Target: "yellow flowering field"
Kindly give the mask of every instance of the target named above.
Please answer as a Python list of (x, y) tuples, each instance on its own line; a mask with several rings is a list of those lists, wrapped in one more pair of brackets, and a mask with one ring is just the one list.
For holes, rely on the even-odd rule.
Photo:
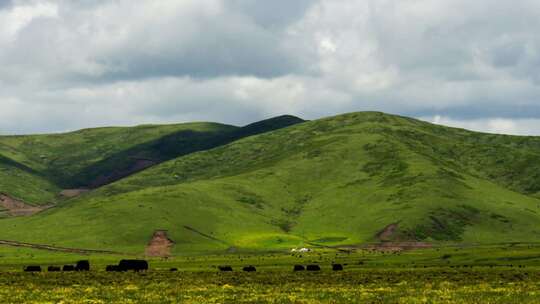
[(152, 271), (145, 273), (108, 273), (100, 271), (93, 271), (86, 273), (39, 273), (5, 272), (0, 275), (0, 303), (7, 303), (540, 303), (540, 271), (534, 268), (526, 269), (511, 269), (480, 267), (475, 269), (465, 269), (453, 270), (440, 267), (425, 269), (369, 269), (339, 272), (323, 271), (319, 273), (294, 273), (290, 271), (262, 271), (255, 273), (180, 272)]

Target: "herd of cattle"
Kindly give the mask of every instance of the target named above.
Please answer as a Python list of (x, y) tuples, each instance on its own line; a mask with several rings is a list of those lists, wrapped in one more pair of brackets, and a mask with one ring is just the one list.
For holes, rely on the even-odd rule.
[[(148, 262), (144, 260), (122, 260), (116, 265), (107, 265), (105, 269), (108, 272), (123, 272), (132, 271), (137, 272), (146, 271), (149, 269)], [(82, 260), (73, 265), (64, 265), (63, 267), (57, 266), (49, 266), (47, 269), (48, 272), (57, 272), (61, 271), (65, 272), (80, 271), (90, 271), (90, 264), (88, 260)], [(305, 265), (294, 265), (293, 270), (294, 272), (303, 271), (321, 271), (321, 267), (317, 264)], [(42, 270), (41, 266), (33, 265), (24, 267), (24, 272), (41, 272)], [(230, 266), (218, 266), (218, 270), (222, 272), (232, 272), (233, 268)], [(344, 269), (342, 264), (332, 264), (332, 271), (341, 271)], [(242, 269), (245, 272), (255, 272), (257, 271), (255, 266), (247, 266)], [(178, 268), (170, 268), (170, 271), (178, 271)]]
[[(145, 271), (149, 269), (147, 261), (143, 260), (122, 260), (116, 265), (107, 265), (105, 270), (108, 272), (119, 272), (134, 271), (136, 272)], [(73, 265), (64, 265), (63, 267), (55, 266), (49, 266), (46, 271), (53, 272), (57, 272), (62, 271), (66, 272), (79, 271), (90, 271), (90, 264), (88, 260), (82, 260)], [(26, 272), (41, 272), (42, 270), (41, 266), (33, 265), (31, 266), (27, 266), (22, 269)]]

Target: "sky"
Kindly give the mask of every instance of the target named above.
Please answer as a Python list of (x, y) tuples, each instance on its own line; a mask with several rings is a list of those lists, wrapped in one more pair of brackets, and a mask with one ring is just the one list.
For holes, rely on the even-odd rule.
[(414, 117), (435, 123), (488, 132), (540, 136), (540, 0), (493, 1), (487, 0), (140, 0), (0, 0), (0, 134), (60, 132), (90, 127), (197, 121), (214, 121), (240, 125), (283, 114), (290, 114), (312, 119), (349, 112), (374, 110)]

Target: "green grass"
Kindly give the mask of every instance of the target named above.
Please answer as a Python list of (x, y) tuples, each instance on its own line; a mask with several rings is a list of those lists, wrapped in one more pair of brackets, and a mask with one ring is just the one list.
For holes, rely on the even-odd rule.
[[(101, 175), (106, 175), (125, 166), (125, 163), (131, 161), (130, 155), (126, 155), (120, 163), (106, 161), (110, 158), (117, 159), (117, 155), (146, 143), (154, 141), (165, 136), (179, 132), (192, 132), (196, 134), (217, 133), (234, 128), (224, 125), (201, 123), (161, 126), (143, 126), (131, 128), (104, 128), (83, 130), (71, 133), (48, 135), (16, 136), (6, 136), (0, 137), (0, 174), (6, 174), (5, 178), (0, 179), (0, 190), (11, 194), (30, 203), (39, 204), (54, 200), (60, 189), (69, 188), (87, 187), (95, 179)], [(151, 156), (133, 153), (133, 157), (145, 158)], [(99, 167), (102, 173), (96, 173), (94, 167)], [(37, 184), (38, 187), (27, 187), (27, 184)], [(19, 184), (21, 189), (13, 189), (12, 187)]]
[(91, 261), (93, 271), (104, 271), (106, 265), (115, 264), (121, 259), (128, 258), (144, 258), (149, 261), (150, 269), (154, 271), (166, 270), (173, 267), (185, 272), (215, 272), (218, 265), (231, 265), (235, 271), (240, 271), (243, 266), (254, 265), (260, 272), (273, 271), (289, 272), (295, 264), (320, 264), (323, 271), (329, 271), (333, 263), (345, 264), (345, 270), (354, 271), (369, 269), (420, 269), (431, 268), (450, 269), (487, 268), (540, 270), (540, 243), (514, 243), (512, 244), (477, 245), (454, 244), (438, 245), (432, 248), (401, 251), (382, 251), (372, 250), (368, 248), (345, 251), (322, 247), (317, 247), (310, 253), (292, 253), (286, 250), (278, 250), (271, 252), (264, 252), (244, 249), (234, 253), (217, 252), (211, 253), (202, 253), (184, 252), (166, 259), (160, 258), (146, 258), (141, 255), (123, 254), (86, 254), (70, 253), (6, 246), (0, 246), (0, 272), (18, 272), (26, 265), (42, 265), (40, 266), (71, 264), (82, 259), (87, 259)]
[[(167, 229), (175, 243), (174, 254), (254, 250), (289, 250), (295, 247), (320, 245), (329, 246), (355, 246), (378, 241), (376, 235), (389, 224), (398, 224), (398, 228), (389, 240), (426, 242), (436, 244), (489, 244), (540, 241), (540, 202), (538, 198), (540, 163), (540, 138), (484, 134), (434, 125), (412, 119), (380, 113), (367, 112), (347, 114), (293, 125), (257, 135), (259, 127), (267, 131), (268, 125), (244, 127), (244, 136), (213, 147), (184, 153), (161, 164), (98, 189), (32, 217), (0, 220), (3, 239), (94, 249), (105, 249), (140, 254), (155, 229)], [(162, 151), (153, 145), (143, 151)]]
[[(0, 278), (0, 298), (9, 303), (54, 303), (62, 301), (72, 303), (180, 303), (403, 303), (537, 303), (540, 284), (540, 246), (536, 244), (506, 245), (469, 247), (465, 246), (445, 247), (397, 253), (385, 253), (362, 250), (350, 253), (319, 249), (307, 254), (267, 253), (248, 252), (228, 254), (178, 256), (170, 259), (150, 259), (150, 271), (143, 273), (104, 273), (105, 265), (117, 263), (119, 259), (132, 256), (100, 255), (85, 256), (5, 247), (0, 247), (0, 269), (3, 274)], [(92, 271), (80, 273), (22, 273), (23, 265), (40, 265), (45, 268), (50, 265), (74, 264), (78, 259), (89, 259)], [(323, 270), (317, 273), (293, 272), (291, 267), (296, 264), (319, 264)], [(220, 265), (232, 265), (234, 273), (219, 273), (216, 268)], [(241, 267), (253, 264), (257, 269), (257, 273), (242, 273)], [(331, 263), (344, 264), (344, 272), (331, 272)], [(169, 272), (170, 267), (178, 268), (179, 272)]]
[(147, 160), (158, 163), (183, 155), (219, 146), (247, 136), (262, 133), (300, 122), (300, 119), (290, 116), (282, 116), (241, 127), (212, 123), (190, 123), (170, 125), (145, 125), (134, 127), (119, 127), (88, 129), (62, 134), (17, 136), (0, 136), (0, 192), (5, 192), (32, 204), (44, 204), (58, 200), (58, 194), (62, 189), (79, 188), (95, 188), (122, 178), (137, 171), (137, 160)]
[(538, 303), (539, 272), (525, 274), (519, 271), (491, 270), (465, 272), (451, 271), (443, 274), (438, 270), (372, 270), (357, 272), (332, 273), (328, 272), (317, 274), (284, 272), (247, 274), (185, 273), (154, 272), (146, 274), (73, 273), (69, 274), (54, 273), (40, 274), (11, 274), (0, 279), (0, 297), (23, 303), (54, 303), (64, 301), (70, 303), (247, 303), (477, 303)]

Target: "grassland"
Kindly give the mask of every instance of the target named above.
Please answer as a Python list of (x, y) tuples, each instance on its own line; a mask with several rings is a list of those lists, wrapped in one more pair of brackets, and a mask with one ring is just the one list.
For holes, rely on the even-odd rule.
[(184, 155), (96, 190), (88, 194), (31, 217), (1, 220), (0, 225), (4, 239), (86, 248), (105, 249), (134, 253), (141, 252), (155, 229), (167, 229), (175, 242), (174, 253), (193, 252), (217, 252), (227, 250), (276, 250), (304, 246), (352, 246), (381, 241), (376, 235), (393, 223), (398, 227), (385, 241), (410, 241), (447, 244), (455, 243), (482, 244), (517, 242), (534, 242), (540, 239), (540, 201), (537, 197), (535, 170), (537, 165), (539, 139), (534, 137), (518, 137), (484, 134), (432, 125), (411, 119), (379, 113), (354, 113), (305, 123), (254, 136), (247, 137), (215, 148)]
[[(120, 153), (171, 134), (179, 132), (208, 133), (213, 134), (222, 132), (234, 127), (215, 124), (196, 123), (164, 126), (143, 126), (132, 128), (110, 128), (90, 129), (64, 134), (20, 136), (0, 136), (0, 164), (1, 168), (0, 189), (15, 197), (34, 204), (43, 204), (54, 202), (62, 188), (69, 188), (88, 187), (92, 180), (100, 176), (93, 173), (93, 167), (103, 163), (101, 174), (108, 174), (117, 169), (107, 159), (113, 158)], [(129, 162), (131, 155), (126, 152), (121, 162)], [(151, 155), (133, 153), (133, 157), (145, 158)]]
[[(200, 255), (179, 256), (169, 259), (150, 259), (150, 271), (143, 273), (108, 273), (103, 271), (106, 264), (116, 263), (122, 256), (107, 255), (87, 256), (13, 248), (0, 248), (2, 258), (0, 264), (0, 298), (3, 303), (141, 303), (537, 303), (540, 290), (540, 245), (536, 244), (470, 247), (442, 247), (397, 253), (387, 253), (365, 250), (348, 253), (325, 249), (303, 254), (245, 252), (240, 254)], [(59, 265), (72, 263), (79, 259), (90, 259), (92, 267), (89, 273), (40, 273), (28, 274), (21, 271), (23, 265)], [(322, 272), (292, 272), (292, 264), (321, 264)], [(231, 265), (235, 271), (231, 273), (218, 273), (217, 265)], [(257, 273), (243, 273), (241, 267), (252, 264), (257, 267)], [(331, 271), (331, 263), (341, 263), (346, 268), (341, 272)], [(178, 268), (180, 272), (169, 272), (170, 267)]]
[(281, 116), (242, 127), (238, 127), (215, 123), (191, 123), (168, 125), (145, 125), (134, 127), (118, 127), (87, 129), (69, 133), (19, 136), (0, 136), (0, 192), (4, 192), (32, 204), (45, 204), (58, 201), (61, 189), (80, 188), (95, 188), (122, 178), (145, 168), (173, 158), (222, 145), (244, 137), (273, 130), (301, 122), (298, 118), (290, 116)]
[(526, 276), (517, 271), (497, 270), (473, 271), (464, 273), (452, 271), (442, 275), (439, 270), (370, 270), (337, 274), (330, 273), (312, 274), (277, 273), (224, 275), (213, 273), (177, 273), (157, 272), (146, 274), (129, 274), (113, 275), (104, 273), (78, 274), (41, 274), (36, 275), (18, 274), (0, 279), (0, 298), (8, 299), (5, 303), (259, 303), (521, 303), (538, 303), (539, 274), (536, 272)]

